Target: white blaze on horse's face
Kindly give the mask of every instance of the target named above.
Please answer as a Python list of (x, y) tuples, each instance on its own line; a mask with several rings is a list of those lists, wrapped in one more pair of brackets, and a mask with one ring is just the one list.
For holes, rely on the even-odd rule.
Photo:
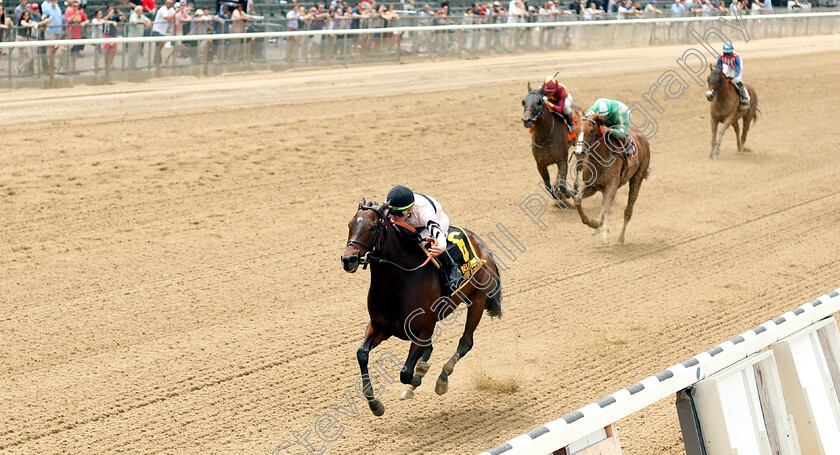
[(582, 132), (578, 134), (578, 137), (575, 148), (574, 153), (579, 156), (583, 153), (584, 139), (584, 135)]
[(356, 218), (356, 222), (361, 224), (362, 222), (363, 224), (364, 220), (362, 216), (359, 216)]

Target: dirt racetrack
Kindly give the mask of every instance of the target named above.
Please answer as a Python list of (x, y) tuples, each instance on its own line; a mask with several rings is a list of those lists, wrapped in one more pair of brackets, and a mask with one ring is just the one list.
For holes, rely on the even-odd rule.
[[(414, 454), (477, 453), (688, 358), (840, 285), (840, 134), (836, 106), (840, 100), (840, 36), (735, 43), (746, 60), (744, 80), (757, 86), (762, 114), (748, 140), (749, 153), (737, 154), (731, 130), (725, 137), (719, 161), (709, 161), (708, 105), (698, 85), (666, 103), (652, 145), (652, 178), (643, 184), (625, 246), (603, 247), (573, 212), (552, 208), (543, 218), (549, 229), (540, 231), (518, 207), (539, 181), (520, 118), (526, 83), (558, 70), (580, 106), (600, 96), (637, 101), (664, 70), (675, 70), (685, 47), (591, 51), (233, 76), (204, 80), (184, 79), (49, 91), (7, 91), (0, 102), (4, 128), (0, 180), (2, 267), (0, 278), (0, 454), (70, 454), (268, 454), (297, 433), (328, 454)], [(361, 197), (379, 200), (397, 182), (438, 197), (453, 220), (485, 236), (501, 222), (526, 248), (502, 275), (504, 318), (481, 320), (473, 350), (458, 364), (445, 397), (433, 394), (434, 378), (455, 348), (463, 323), (445, 327), (432, 357), (432, 370), (412, 402), (398, 402), (401, 385), (387, 385), (383, 398), (387, 413), (376, 419), (356, 397), (357, 418), (331, 410), (331, 404), (350, 408), (345, 396), (359, 374), (355, 356), (367, 319), (365, 299), (369, 273), (346, 274), (338, 261), (347, 237), (346, 225)], [(627, 455), (684, 454), (671, 397), (618, 423)], [(336, 415), (342, 434), (330, 443), (317, 440), (315, 421), (327, 412)], [(389, 340), (371, 354), (407, 355), (407, 342)], [(620, 227), (627, 187), (619, 191), (612, 224)], [(584, 204), (594, 216), (601, 197)], [(299, 446), (278, 453), (309, 453)]]

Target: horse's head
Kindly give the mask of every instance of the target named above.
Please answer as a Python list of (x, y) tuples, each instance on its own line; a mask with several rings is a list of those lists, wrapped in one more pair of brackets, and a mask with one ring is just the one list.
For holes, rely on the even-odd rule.
[(726, 79), (720, 66), (715, 66), (711, 64), (709, 66), (711, 71), (707, 79), (708, 84), (708, 88), (705, 93), (707, 100), (711, 102), (715, 97), (717, 93), (721, 90), (723, 82)]
[(381, 247), (382, 238), (386, 227), (388, 203), (378, 205), (373, 202), (367, 202), (362, 199), (354, 216), (348, 224), (349, 233), (344, 254), (340, 257), (344, 270), (350, 273), (355, 272), (360, 264), (366, 264), (368, 255)]
[(525, 127), (530, 128), (538, 120), (545, 110), (545, 106), (542, 93), (538, 90), (530, 90), (530, 82), (528, 85), (529, 91), (528, 95), (523, 99), (522, 103), (524, 110), (522, 120)]
[(590, 116), (581, 118), (578, 129), (577, 138), (574, 153), (579, 156), (586, 154), (592, 147), (596, 146), (598, 139), (603, 133), (603, 122), (596, 114)]

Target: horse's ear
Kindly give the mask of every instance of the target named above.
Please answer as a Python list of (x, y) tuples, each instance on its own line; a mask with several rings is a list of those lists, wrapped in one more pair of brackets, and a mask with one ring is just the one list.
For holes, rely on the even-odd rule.
[(715, 66), (714, 65), (713, 63), (709, 63), (709, 67), (710, 71), (714, 71)]
[(384, 216), (386, 210), (389, 208), (390, 204), (390, 203), (386, 201), (380, 207), (379, 212)]
[(531, 85), (529, 80), (529, 82), (527, 83), (527, 87), (529, 94), (532, 90)]
[(362, 198), (359, 204), (359, 209), (363, 208), (365, 204), (366, 203), (365, 198)]

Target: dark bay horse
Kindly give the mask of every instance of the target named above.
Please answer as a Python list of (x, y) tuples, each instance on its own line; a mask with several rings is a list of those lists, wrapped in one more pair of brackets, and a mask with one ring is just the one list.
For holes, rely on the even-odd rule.
[[(565, 197), (573, 197), (573, 192), (560, 182), (565, 182), (568, 168), (568, 152), (569, 148), (567, 124), (560, 116), (552, 114), (544, 102), (542, 93), (538, 90), (532, 90), (529, 82), (528, 87), (529, 92), (522, 102), (524, 109), (522, 120), (525, 127), (532, 129), (531, 142), (532, 153), (536, 162), (538, 170), (547, 190), (557, 199), (561, 200)], [(549, 175), (548, 166), (557, 163), (558, 169), (557, 188), (553, 188)], [(572, 105), (573, 113), (579, 118), (583, 116), (580, 107)]]
[[(599, 120), (586, 116), (580, 122), (575, 150), (578, 160), (574, 169), (576, 185), (583, 188), (575, 196), (574, 202), (583, 223), (594, 229), (596, 234), (601, 227), (603, 244), (609, 244), (608, 222), (611, 205), (619, 187), (629, 182), (629, 197), (624, 216), (624, 224), (618, 241), (623, 244), (627, 225), (631, 218), (634, 204), (638, 196), (642, 180), (649, 176), (650, 151), (648, 142), (643, 135), (631, 130), (630, 134), (635, 144), (637, 157), (626, 166), (620, 154), (624, 146), (609, 134), (609, 129)], [(582, 208), (582, 199), (590, 196), (599, 191), (603, 193), (602, 209), (597, 221), (589, 220)]]
[[(382, 342), (392, 336), (411, 342), (407, 359), (400, 373), (400, 382), (409, 386), (402, 398), (410, 398), (428, 369), (427, 362), (432, 351), (432, 341), (438, 334), (437, 322), (445, 318), (457, 309), (456, 317), (461, 314), (460, 303), (467, 304), (465, 328), (455, 353), (444, 366), (434, 389), (440, 396), (448, 390), (448, 378), (459, 359), (466, 355), (473, 345), (473, 334), (481, 319), (483, 309), (492, 317), (501, 317), (501, 287), (498, 268), (489, 249), (473, 232), (466, 231), (475, 248), (476, 255), (487, 263), (478, 270), (464, 287), (449, 298), (441, 297), (441, 279), (439, 270), (433, 265), (425, 262), (427, 256), (414, 238), (391, 221), (388, 215), (388, 204), (365, 203), (363, 198), (355, 215), (350, 221), (348, 242), (341, 260), (345, 271), (353, 273), (362, 265), (371, 267), (371, 279), (367, 303), (370, 318), (362, 345), (356, 352), (361, 371), (363, 393), (374, 415), (381, 416), (384, 412), (384, 406), (374, 394), (368, 370), (369, 352)], [(455, 320), (449, 317), (449, 325)]]
[[(750, 98), (750, 108), (744, 111), (740, 111), (740, 96), (734, 84), (727, 79), (719, 66), (710, 65), (710, 74), (708, 78), (708, 89), (705, 94), (711, 105), (712, 149), (710, 155), (712, 159), (718, 154), (722, 138), (730, 124), (734, 129), (739, 153), (743, 153), (746, 139), (751, 123), (755, 120), (758, 106), (758, 100), (756, 92), (751, 85), (744, 84)], [(743, 132), (741, 132), (738, 120), (743, 122)], [(718, 126), (721, 122), (723, 127), (718, 134)]]

